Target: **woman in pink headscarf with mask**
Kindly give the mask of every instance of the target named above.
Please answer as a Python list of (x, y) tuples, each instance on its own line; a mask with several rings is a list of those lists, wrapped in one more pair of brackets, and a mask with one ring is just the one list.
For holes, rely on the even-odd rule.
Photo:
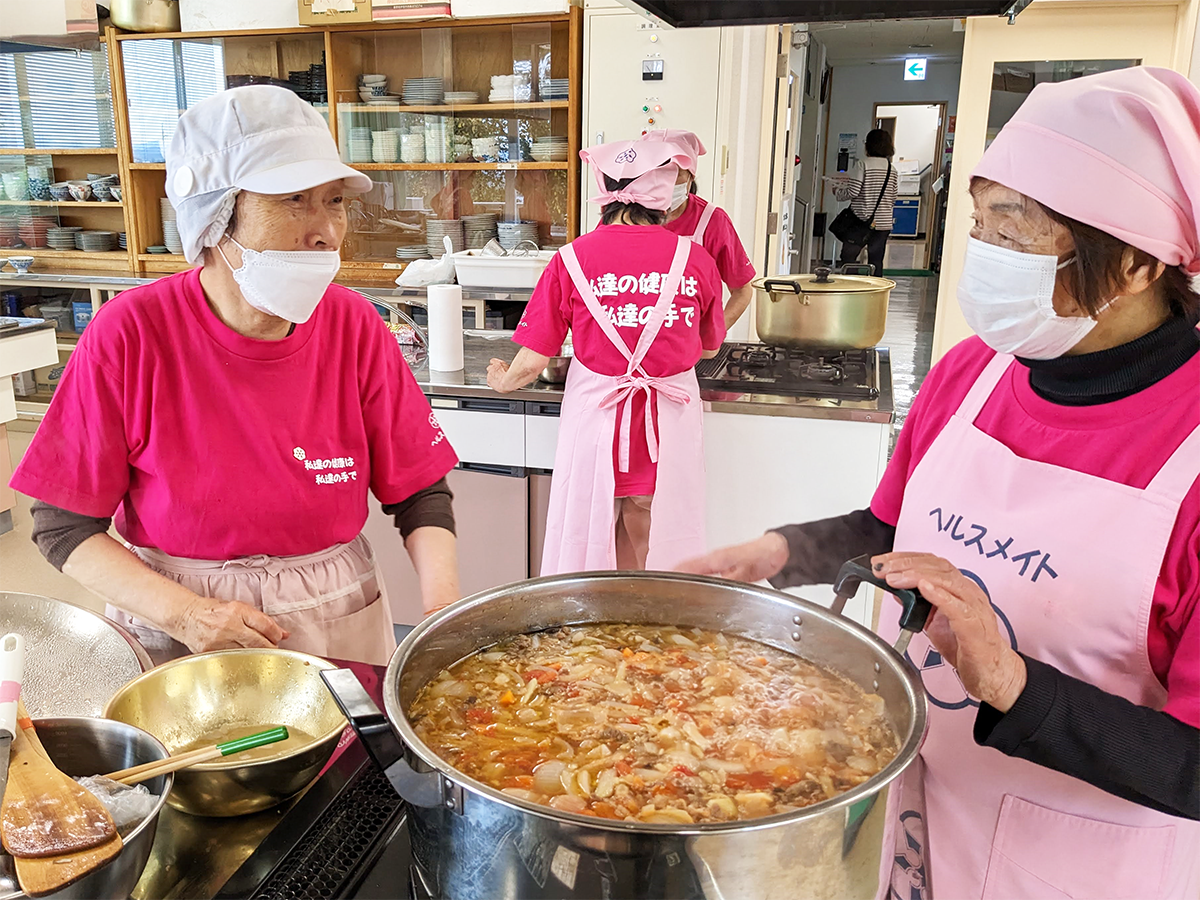
[[(1200, 509), (1200, 90), (1174, 71), (1137, 67), (1036, 87), (984, 155), (971, 180), (974, 219), (957, 294), (976, 335), (950, 350), (925, 380), (870, 508), (835, 519), (790, 526), (686, 564), (685, 569), (783, 586), (831, 582), (842, 560), (870, 553), (875, 572), (895, 588), (918, 589), (937, 610), (906, 652), (929, 692), (929, 730), (917, 763), (889, 793), (880, 896), (958, 900), (973, 898), (1196, 898), (1200, 888)], [(879, 631), (889, 641), (897, 636), (896, 617), (884, 613)]]
[(705, 501), (701, 403), (694, 367), (704, 352), (718, 349), (725, 335), (719, 273), (704, 248), (661, 227), (683, 155), (669, 143), (619, 142), (580, 151), (593, 170), (601, 194), (592, 200), (602, 206), (601, 226), (564, 247), (547, 266), (513, 338), (522, 348), (510, 365), (494, 358), (487, 373), (490, 387), (505, 394), (532, 382), (572, 332), (573, 357), (567, 376), (550, 497), (541, 574), (606, 569), (668, 568), (704, 550)]

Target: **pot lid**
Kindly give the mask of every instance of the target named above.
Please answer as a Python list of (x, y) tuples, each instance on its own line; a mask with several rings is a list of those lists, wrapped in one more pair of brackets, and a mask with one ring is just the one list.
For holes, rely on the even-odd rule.
[(879, 277), (818, 272), (814, 274), (779, 275), (754, 279), (752, 286), (755, 290), (776, 291), (783, 293), (832, 293), (871, 292), (883, 289), (889, 290), (895, 287), (895, 282), (889, 279)]

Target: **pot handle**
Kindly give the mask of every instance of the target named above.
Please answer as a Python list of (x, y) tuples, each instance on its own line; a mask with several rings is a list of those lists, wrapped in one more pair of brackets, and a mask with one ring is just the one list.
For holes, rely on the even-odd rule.
[(419, 807), (441, 806), (449, 802), (443, 778), (440, 772), (419, 773), (412, 769), (404, 758), (404, 749), (388, 721), (372, 700), (354, 673), (348, 669), (321, 670), (320, 675), (338, 705), (372, 758), (383, 771), (396, 791), (406, 802)]
[(761, 289), (769, 293), (778, 290), (797, 294), (801, 294), (801, 288), (799, 284), (791, 280), (767, 278), (763, 282)]
[(863, 581), (887, 591), (899, 599), (902, 607), (900, 622), (901, 633), (893, 646), (897, 653), (904, 655), (913, 634), (922, 631), (933, 609), (932, 604), (917, 591), (895, 588), (882, 579), (875, 576), (870, 567), (870, 554), (854, 558), (843, 564), (834, 582), (835, 599), (831, 609), (836, 614), (841, 614), (848, 599), (856, 593)]

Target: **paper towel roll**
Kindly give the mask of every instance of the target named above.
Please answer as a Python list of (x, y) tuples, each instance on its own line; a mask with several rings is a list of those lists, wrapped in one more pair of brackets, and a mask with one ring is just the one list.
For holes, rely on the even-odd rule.
[(428, 286), (428, 319), (429, 365), (432, 370), (451, 372), (460, 370), (464, 368), (462, 291), (460, 286), (455, 284), (440, 284)]

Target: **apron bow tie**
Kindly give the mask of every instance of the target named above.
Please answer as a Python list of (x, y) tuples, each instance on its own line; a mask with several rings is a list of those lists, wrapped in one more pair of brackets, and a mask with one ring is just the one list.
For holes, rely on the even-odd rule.
[(654, 428), (651, 401), (656, 392), (671, 401), (684, 404), (689, 403), (691, 398), (686, 391), (659, 378), (640, 374), (627, 373), (618, 377), (615, 386), (600, 403), (601, 409), (621, 406), (621, 421), (619, 434), (618, 457), (619, 471), (626, 474), (629, 470), (630, 443), (632, 404), (631, 399), (634, 392), (641, 391), (645, 396), (645, 426), (647, 447), (651, 461), (658, 463), (658, 443)]

